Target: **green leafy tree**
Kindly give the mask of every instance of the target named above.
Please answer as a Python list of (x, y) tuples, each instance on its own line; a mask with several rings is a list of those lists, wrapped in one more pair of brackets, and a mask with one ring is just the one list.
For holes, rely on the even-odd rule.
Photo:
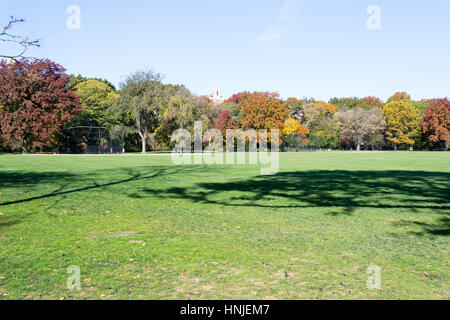
[(304, 101), (298, 99), (294, 97), (291, 97), (286, 100), (287, 105), (290, 112), (290, 117), (297, 120), (302, 121), (304, 113), (303, 112)]
[(155, 132), (155, 136), (159, 143), (167, 147), (171, 147), (172, 143), (171, 141), (172, 133), (176, 130), (182, 128), (193, 132), (194, 121), (198, 118), (198, 111), (195, 106), (194, 99), (189, 91), (182, 87), (176, 94), (170, 97), (165, 112), (164, 110), (163, 119), (160, 125)]
[(81, 126), (103, 126), (111, 123), (111, 118), (109, 114), (109, 110), (116, 102), (119, 98), (119, 94), (114, 91), (111, 87), (104, 83), (97, 80), (86, 80), (75, 86), (74, 89), (80, 97), (82, 105), (82, 112), (78, 115), (74, 121), (74, 124)]
[(140, 137), (142, 148), (142, 154), (146, 153), (147, 149), (147, 142), (154, 141), (153, 135), (163, 119), (164, 111), (167, 107), (169, 97), (166, 87), (161, 83), (162, 76), (152, 71), (145, 71), (143, 72), (137, 72), (129, 76), (121, 85), (121, 94), (114, 108), (114, 114), (118, 117), (122, 117), (127, 118), (130, 126)]
[(105, 79), (99, 78), (88, 78), (81, 75), (76, 75), (78, 76), (72, 75), (71, 79), (68, 84), (68, 87), (73, 88), (80, 84), (81, 83), (90, 80), (96, 80), (106, 85), (111, 88), (112, 91), (116, 91), (116, 88), (112, 83)]
[(362, 100), (359, 98), (355, 97), (352, 97), (348, 98), (334, 98), (330, 99), (329, 103), (335, 106), (340, 110), (344, 110), (357, 108), (361, 106)]
[(217, 119), (221, 112), (221, 108), (215, 104), (213, 102), (209, 97), (203, 96), (198, 97), (194, 97), (194, 101), (195, 107), (197, 110), (196, 114), (201, 117), (197, 117), (196, 121), (202, 121), (204, 130), (215, 128), (214, 127)]
[(167, 147), (170, 147), (172, 143), (171, 139), (174, 131), (181, 128), (180, 124), (182, 116), (181, 115), (181, 109), (176, 107), (171, 107), (165, 111), (163, 116), (163, 120), (161, 124), (155, 132), (155, 136), (159, 143)]
[(383, 105), (382, 101), (378, 97), (369, 96), (361, 99), (356, 97), (344, 98), (334, 98), (330, 99), (329, 103), (333, 105), (337, 106), (340, 111), (344, 111), (354, 109), (360, 108), (365, 109), (377, 108), (381, 108)]
[(423, 117), (425, 113), (426, 109), (434, 103), (434, 100), (422, 100), (418, 101), (411, 101), (412, 105), (417, 109), (421, 117)]
[(321, 101), (316, 101), (305, 105), (303, 109), (304, 111), (305, 123), (310, 132), (309, 140), (311, 144), (319, 148), (338, 148), (339, 144), (339, 124), (335, 116), (338, 108), (332, 104)]
[(239, 108), (239, 106), (237, 103), (231, 102), (224, 102), (224, 103), (220, 105), (220, 109), (223, 110), (229, 110), (233, 118), (233, 120), (237, 123), (235, 124), (239, 124), (242, 119)]

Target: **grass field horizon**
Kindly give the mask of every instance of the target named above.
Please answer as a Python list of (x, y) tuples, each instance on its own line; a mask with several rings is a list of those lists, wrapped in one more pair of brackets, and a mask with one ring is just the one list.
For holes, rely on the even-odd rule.
[[(280, 171), (274, 176), (261, 176), (259, 166), (243, 165), (239, 166), (173, 165), (169, 155), (140, 156), (136, 155), (104, 156), (0, 155), (0, 299), (324, 299), (448, 299), (450, 284), (449, 264), (450, 208), (450, 152), (317, 152), (313, 153), (280, 153)], [(380, 290), (369, 290), (366, 286), (368, 267), (374, 265), (382, 268), (382, 286)], [(82, 290), (67, 290), (67, 268), (71, 265), (80, 266)]]

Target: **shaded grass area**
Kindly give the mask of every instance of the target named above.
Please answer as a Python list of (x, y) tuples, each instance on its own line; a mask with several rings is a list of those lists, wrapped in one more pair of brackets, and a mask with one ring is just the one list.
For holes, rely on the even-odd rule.
[[(319, 153), (315, 154), (281, 154), (281, 171), (275, 176), (259, 176), (259, 168), (251, 166), (172, 166), (169, 156), (145, 157), (136, 156), (104, 157), (0, 156), (0, 298), (49, 299), (163, 299), (208, 299), (273, 299), (433, 298), (447, 299), (449, 290), (449, 269), (450, 157), (448, 153)], [(383, 270), (383, 289), (375, 292), (366, 288), (366, 268), (378, 264)], [(82, 290), (73, 292), (66, 288), (66, 267), (78, 264), (82, 274)]]

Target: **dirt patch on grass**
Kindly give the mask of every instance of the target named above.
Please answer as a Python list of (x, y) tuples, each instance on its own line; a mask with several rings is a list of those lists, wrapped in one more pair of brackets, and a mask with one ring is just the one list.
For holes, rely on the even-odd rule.
[(122, 232), (115, 234), (114, 234), (109, 237), (116, 238), (121, 238), (133, 236), (137, 234), (137, 232), (127, 231), (123, 232)]

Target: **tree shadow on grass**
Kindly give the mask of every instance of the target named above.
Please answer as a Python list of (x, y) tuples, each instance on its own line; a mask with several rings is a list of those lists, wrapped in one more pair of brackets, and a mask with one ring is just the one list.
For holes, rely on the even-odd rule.
[[(319, 170), (303, 172), (282, 172), (273, 176), (260, 176), (238, 181), (197, 183), (189, 187), (175, 187), (163, 189), (144, 188), (128, 196), (139, 197), (153, 196), (166, 199), (184, 199), (195, 203), (212, 204), (233, 207), (281, 208), (325, 208), (328, 215), (353, 214), (356, 209), (366, 208), (405, 209), (414, 212), (425, 210), (441, 213), (444, 217), (434, 225), (423, 225), (423, 233), (449, 236), (450, 188), (450, 173), (407, 171), (333, 171)], [(28, 203), (42, 199), (59, 197), (85, 191), (96, 190), (137, 181), (150, 181), (154, 178), (186, 173), (198, 170), (195, 166), (178, 167), (170, 166), (160, 166), (158, 167), (141, 167), (137, 169), (123, 168), (78, 174), (55, 172), (40, 173), (30, 172), (0, 172), (0, 189), (15, 188), (26, 192), (37, 186), (48, 184), (56, 186), (52, 192), (10, 200), (0, 204), (0, 208), (17, 204)], [(20, 223), (21, 219), (14, 222), (7, 220), (0, 222), (0, 227)], [(220, 175), (215, 170), (213, 174)]]
[[(57, 189), (49, 193), (32, 197), (27, 197), (15, 200), (0, 203), (0, 207), (29, 202), (36, 200), (48, 198), (80, 192), (96, 189), (142, 180), (155, 178), (164, 175), (175, 174), (180, 173), (184, 169), (173, 169), (173, 167), (149, 167), (146, 171), (143, 167), (141, 170), (125, 169), (110, 170), (118, 175), (128, 174), (125, 178), (110, 181), (102, 183), (98, 183), (95, 179), (96, 176), (101, 177), (105, 172), (96, 173), (76, 174), (53, 172), (40, 173), (30, 172), (4, 172), (0, 173), (0, 190), (6, 188), (14, 188), (18, 190), (29, 187), (34, 187), (39, 184), (51, 184), (57, 186)], [(76, 188), (69, 188), (73, 185), (82, 184), (88, 183), (89, 185)]]
[(423, 230), (418, 232), (416, 231), (409, 232), (416, 235), (421, 236), (428, 234), (438, 236), (450, 236), (450, 219), (447, 217), (442, 217), (433, 223), (429, 223), (413, 220), (402, 220), (394, 224), (401, 227), (410, 226), (414, 227), (418, 226)]
[[(282, 172), (272, 176), (260, 176), (244, 180), (214, 183), (199, 183), (189, 188), (182, 188), (178, 187), (159, 190), (147, 188), (142, 190), (143, 194), (169, 199), (185, 199), (196, 203), (213, 204), (232, 207), (281, 208), (330, 208), (327, 214), (334, 215), (345, 214), (349, 215), (359, 208), (405, 209), (414, 212), (421, 210), (432, 210), (438, 214), (448, 215), (450, 211), (450, 173), (436, 172), (401, 171), (333, 171), (319, 170), (303, 172)], [(424, 232), (440, 235), (448, 235), (449, 219), (443, 218), (437, 226), (429, 226), (424, 228)]]
[[(24, 198), (16, 194), (15, 199), (4, 202), (0, 202), (0, 208), (19, 204), (30, 203), (34, 201), (43, 199), (54, 198), (54, 203), (49, 208), (53, 207), (62, 199), (71, 194), (93, 190), (97, 190), (113, 186), (144, 180), (150, 180), (161, 176), (165, 176), (189, 171), (189, 167), (179, 168), (159, 166), (161, 167), (140, 167), (139, 170), (124, 168), (109, 170), (105, 170), (94, 173), (90, 172), (82, 174), (74, 174), (63, 172), (46, 172), (42, 173), (32, 172), (0, 172), (0, 190), (13, 189), (22, 194), (26, 193)], [(12, 217), (3, 217), (0, 221), (0, 228), (12, 226), (20, 223), (29, 216), (35, 213), (22, 213), (18, 212)], [(56, 186), (52, 192), (35, 195), (37, 196), (25, 196), (29, 193), (35, 193), (35, 188), (44, 185)], [(125, 177), (118, 179), (114, 177), (126, 175)], [(107, 179), (103, 182), (97, 181)]]

